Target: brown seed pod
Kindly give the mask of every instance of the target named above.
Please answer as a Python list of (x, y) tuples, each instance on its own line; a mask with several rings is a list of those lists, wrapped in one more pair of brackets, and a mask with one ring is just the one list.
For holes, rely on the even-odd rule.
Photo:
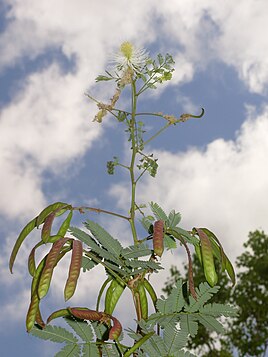
[(49, 239), (50, 238), (52, 225), (56, 214), (55, 210), (54, 212), (50, 213), (46, 218), (43, 225), (41, 233), (41, 238), (44, 243), (47, 243)]
[(102, 312), (98, 312), (94, 310), (91, 310), (87, 308), (73, 307), (75, 308), (68, 308), (71, 314), (77, 318), (85, 320), (100, 321), (101, 321), (106, 314), (105, 314)]
[(68, 278), (66, 282), (64, 293), (65, 301), (66, 301), (72, 297), (75, 291), (78, 279), (80, 274), (81, 268), (83, 249), (81, 241), (77, 240), (73, 240), (72, 247), (72, 254), (71, 261), (69, 269), (69, 273)]
[(160, 220), (154, 223), (153, 240), (153, 249), (155, 254), (160, 257), (162, 256), (164, 249), (164, 221)]
[(114, 340), (118, 339), (122, 331), (122, 326), (121, 324), (115, 317), (111, 316), (111, 320), (113, 321), (113, 325), (109, 332), (109, 339)]

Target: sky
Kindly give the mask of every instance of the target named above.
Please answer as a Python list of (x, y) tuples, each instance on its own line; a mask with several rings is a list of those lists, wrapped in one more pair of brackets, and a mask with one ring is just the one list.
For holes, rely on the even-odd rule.
[[(205, 116), (171, 128), (151, 144), (150, 149), (159, 160), (159, 172), (155, 180), (145, 176), (138, 190), (138, 201), (143, 202), (157, 201), (168, 213), (171, 209), (181, 212), (183, 229), (205, 226), (217, 233), (232, 263), (241, 252), (249, 231), (260, 229), (268, 232), (268, 167), (267, 163), (268, 145), (268, 55), (268, 4), (266, 0), (213, 1), (209, 0), (168, 1), (82, 0), (57, 1), (47, 0), (0, 0), (0, 7), (0, 209), (0, 273), (1, 287), (0, 298), (2, 309), (0, 324), (3, 356), (51, 356), (57, 348), (53, 344), (40, 342), (25, 332), (25, 320), (30, 294), (30, 281), (27, 270), (27, 255), (38, 235), (38, 231), (21, 247), (12, 276), (8, 270), (8, 259), (13, 245), (22, 227), (51, 202), (60, 201), (126, 212), (129, 206), (128, 199), (129, 185), (126, 177), (119, 169), (113, 177), (106, 175), (106, 161), (115, 156), (127, 161), (127, 141), (122, 129), (109, 116), (100, 124), (92, 121), (98, 108), (83, 94), (88, 91), (103, 102), (113, 95), (114, 88), (108, 84), (95, 84), (95, 78), (105, 70), (113, 53), (117, 51), (122, 41), (131, 41), (134, 45), (145, 47), (153, 58), (158, 53), (171, 53), (175, 61), (174, 80), (145, 96), (141, 103), (139, 109), (177, 115), (187, 112), (199, 113), (201, 107), (205, 108)], [(89, 281), (86, 275), (81, 277), (79, 288), (71, 303), (80, 305), (94, 303), (104, 273), (95, 270)], [(44, 313), (48, 315), (54, 305), (60, 308), (64, 304), (62, 280), (66, 279), (67, 260), (56, 271), (50, 294), (43, 305)], [(125, 244), (130, 243), (126, 236), (129, 231), (122, 222), (92, 215), (91, 219), (96, 219)], [(181, 251), (163, 256), (163, 264), (181, 264), (186, 257)], [(155, 280), (160, 293), (168, 271)], [(153, 131), (159, 124), (148, 118), (147, 129)], [(85, 217), (75, 216), (75, 223), (79, 226)], [(118, 308), (118, 316), (124, 314), (124, 305)], [(127, 97), (121, 103), (128, 107)]]

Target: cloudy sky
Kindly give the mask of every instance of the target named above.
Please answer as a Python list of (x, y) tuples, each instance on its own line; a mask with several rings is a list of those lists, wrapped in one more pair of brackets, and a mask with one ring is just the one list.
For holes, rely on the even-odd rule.
[[(160, 163), (159, 175), (153, 180), (146, 177), (140, 186), (138, 196), (140, 202), (157, 201), (168, 211), (174, 208), (182, 214), (182, 226), (187, 229), (197, 226), (205, 226), (215, 231), (233, 262), (239, 254), (250, 230), (262, 229), (268, 232), (268, 168), (267, 164), (268, 144), (268, 102), (267, 98), (268, 78), (268, 4), (266, 0), (217, 1), (209, 0), (130, 1), (118, 0), (106, 1), (64, 0), (1, 0), (0, 5), (0, 176), (0, 230), (1, 234), (0, 269), (2, 313), (0, 319), (3, 356), (35, 356), (42, 345), (41, 356), (52, 356), (54, 350), (52, 344), (43, 344), (26, 334), (24, 320), (29, 300), (30, 281), (27, 272), (27, 253), (32, 245), (31, 239), (21, 248), (12, 277), (7, 270), (8, 256), (20, 229), (45, 206), (54, 201), (62, 201), (78, 205), (88, 205), (121, 211), (128, 209), (128, 184), (125, 176), (120, 173), (112, 177), (105, 175), (105, 163), (115, 155), (126, 159), (126, 140), (121, 129), (108, 116), (102, 126), (92, 121), (97, 107), (84, 96), (85, 91), (92, 93), (102, 100), (110, 98), (113, 93), (113, 87), (95, 83), (95, 77), (104, 71), (111, 55), (126, 40), (146, 48), (153, 58), (159, 52), (172, 54), (176, 62), (173, 81), (147, 96), (140, 104), (140, 109), (178, 115), (191, 111), (198, 113), (203, 106), (206, 112), (204, 117), (172, 128), (150, 145)], [(72, 303), (81, 305), (93, 301), (100, 281), (96, 270), (90, 278), (90, 287), (87, 277), (82, 277), (79, 287), (81, 291), (73, 298)], [(48, 313), (53, 303), (62, 308), (63, 300), (61, 283), (67, 273), (58, 271), (44, 312)], [(119, 222), (100, 218), (107, 228), (126, 243), (126, 227)], [(163, 258), (164, 262), (182, 262), (183, 256), (174, 253)], [(148, 130), (158, 125), (148, 118)]]

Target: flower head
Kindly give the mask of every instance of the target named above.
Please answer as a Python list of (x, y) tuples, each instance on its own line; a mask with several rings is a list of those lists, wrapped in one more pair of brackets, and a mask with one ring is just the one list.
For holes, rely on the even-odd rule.
[(125, 72), (126, 70), (130, 69), (134, 71), (135, 72), (139, 73), (141, 68), (145, 65), (149, 57), (147, 52), (142, 48), (138, 48), (133, 45), (130, 42), (126, 41), (121, 44), (120, 49), (117, 54), (115, 54), (113, 58), (113, 62), (115, 62), (117, 70)]

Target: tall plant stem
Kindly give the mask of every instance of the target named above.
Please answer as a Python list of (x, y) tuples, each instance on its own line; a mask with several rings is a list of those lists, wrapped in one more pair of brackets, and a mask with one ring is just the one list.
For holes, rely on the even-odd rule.
[(131, 147), (132, 153), (131, 158), (131, 162), (129, 167), (131, 184), (131, 196), (130, 217), (129, 222), (130, 222), (133, 238), (134, 244), (138, 243), (137, 233), (135, 223), (135, 208), (136, 184), (134, 171), (135, 167), (135, 161), (137, 152), (135, 132), (136, 116), (137, 103), (136, 86), (135, 80), (132, 80), (132, 107), (130, 125)]

